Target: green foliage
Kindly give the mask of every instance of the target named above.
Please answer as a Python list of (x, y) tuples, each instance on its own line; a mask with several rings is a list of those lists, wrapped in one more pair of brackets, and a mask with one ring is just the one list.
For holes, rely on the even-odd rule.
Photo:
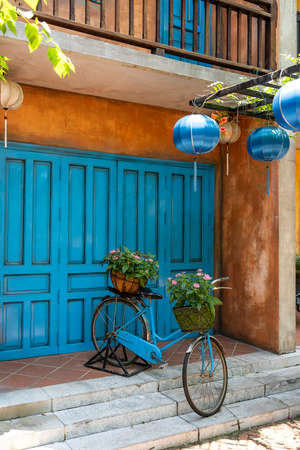
[[(33, 11), (23, 11), (15, 6), (7, 0), (0, 0), (0, 31), (4, 36), (8, 29), (15, 35), (17, 35), (16, 24), (17, 20), (21, 18), (26, 22), (25, 33), (28, 42), (29, 52), (31, 53), (38, 49), (42, 43), (46, 44), (49, 47), (48, 52), (48, 56), (53, 68), (59, 77), (64, 78), (69, 75), (71, 71), (75, 72), (75, 69), (70, 58), (65, 55), (59, 46), (51, 36), (51, 31), (46, 22), (41, 22), (35, 17), (34, 22), (30, 21), (34, 16), (33, 12), (36, 8), (39, 0), (24, 0), (25, 2)], [(10, 59), (5, 56), (0, 56), (0, 78), (4, 80), (9, 69), (6, 62)]]
[(111, 250), (110, 253), (105, 256), (101, 262), (101, 264), (108, 264), (105, 272), (117, 271), (115, 272), (120, 272), (126, 276), (126, 280), (133, 277), (139, 279), (141, 286), (144, 287), (147, 281), (156, 279), (158, 276), (159, 266), (155, 256), (149, 253), (144, 254), (139, 251), (134, 252), (124, 246), (122, 249)]
[(296, 271), (299, 272), (300, 272), (300, 255), (296, 255)]
[[(255, 112), (259, 112), (272, 113), (272, 104), (266, 102), (264, 98), (259, 99), (255, 97), (243, 95), (238, 95), (233, 93), (222, 97), (214, 99), (214, 102), (218, 104), (232, 104), (232, 103), (238, 107), (249, 104), (258, 103), (258, 106), (251, 111)], [(274, 96), (278, 90), (275, 88), (264, 86), (252, 86), (251, 90), (259, 92), (263, 94), (269, 94)], [(226, 85), (222, 82), (218, 81), (213, 83), (209, 86), (209, 93), (211, 94), (206, 100), (206, 102), (217, 92), (226, 87)], [(294, 64), (300, 64), (300, 53), (297, 58), (290, 55), (284, 55), (286, 59), (290, 61)], [(287, 84), (289, 82), (295, 80), (288, 76), (283, 76), (279, 81), (279, 86)], [(271, 83), (276, 84), (276, 80)], [(240, 77), (243, 79), (245, 77)]]
[(211, 277), (207, 274), (203, 273), (202, 269), (198, 269), (197, 273), (191, 273), (181, 272), (176, 274), (175, 278), (168, 278), (167, 283), (167, 290), (170, 294), (170, 303), (174, 303), (174, 306), (178, 307), (187, 306), (196, 306), (199, 311), (202, 304), (208, 304), (214, 319), (215, 316), (215, 305), (222, 305), (222, 301), (218, 298), (212, 295), (213, 286), (211, 283)]
[(7, 74), (8, 69), (7, 60), (8, 62), (9, 58), (4, 56), (0, 56), (0, 79), (5, 80), (6, 72)]

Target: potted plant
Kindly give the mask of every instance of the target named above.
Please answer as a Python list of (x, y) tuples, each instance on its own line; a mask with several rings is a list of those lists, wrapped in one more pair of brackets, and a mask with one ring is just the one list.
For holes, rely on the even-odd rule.
[(105, 256), (101, 262), (101, 264), (108, 264), (105, 272), (110, 273), (113, 286), (120, 292), (125, 292), (131, 294), (137, 293), (141, 288), (145, 286), (148, 280), (155, 280), (158, 276), (159, 266), (155, 256), (149, 253), (145, 254), (139, 251), (132, 251), (124, 246), (123, 249), (113, 249)]
[(170, 302), (174, 304), (173, 309), (176, 319), (181, 329), (186, 332), (195, 331), (208, 331), (213, 325), (215, 318), (215, 306), (222, 304), (221, 300), (213, 296), (213, 286), (211, 283), (211, 277), (200, 269), (195, 273), (190, 273), (182, 272), (176, 274), (175, 278), (168, 278), (167, 283), (167, 290), (170, 294)]

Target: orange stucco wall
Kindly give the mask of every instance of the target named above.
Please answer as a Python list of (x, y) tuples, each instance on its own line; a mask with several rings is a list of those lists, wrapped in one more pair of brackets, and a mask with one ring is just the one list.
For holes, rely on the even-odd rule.
[[(242, 136), (238, 143), (230, 146), (230, 173), (228, 178), (225, 174), (225, 148), (217, 147), (213, 152), (198, 158), (201, 163), (209, 162), (216, 165), (215, 193), (215, 275), (230, 275), (233, 290), (224, 294), (224, 304), (219, 315), (219, 327), (228, 335), (274, 351), (278, 351), (278, 228), (277, 163), (271, 166), (271, 195), (267, 197), (265, 189), (265, 169), (263, 164), (250, 160), (246, 150), (246, 138), (255, 127), (255, 123), (246, 119), (241, 119)], [(178, 111), (98, 98), (27, 86), (23, 86), (24, 92), (24, 104), (19, 110), (10, 112), (8, 126), (9, 140), (62, 147), (70, 147), (87, 150), (175, 160), (191, 160), (191, 156), (179, 152), (172, 143), (172, 131), (176, 120), (184, 114)]]

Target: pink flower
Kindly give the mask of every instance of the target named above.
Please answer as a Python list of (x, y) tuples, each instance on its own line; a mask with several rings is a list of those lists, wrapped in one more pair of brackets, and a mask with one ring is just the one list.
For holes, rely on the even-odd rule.
[(198, 271), (196, 272), (202, 272), (204, 271), (200, 268), (196, 270)]
[(114, 260), (118, 260), (118, 256), (114, 256), (113, 258)]
[(209, 275), (207, 274), (206, 273), (203, 277), (204, 280), (208, 280), (207, 281), (212, 279), (213, 278)]
[(133, 256), (137, 259), (140, 259), (140, 257), (136, 255)]
[(200, 284), (199, 283), (195, 283), (194, 282), (193, 287), (198, 288), (200, 288)]
[(117, 251), (115, 250), (111, 250), (110, 253), (111, 254), (115, 253)]
[(172, 285), (177, 285), (177, 281), (176, 280), (172, 280)]
[(203, 273), (201, 272), (197, 272), (197, 276), (200, 276), (198, 277), (203, 276)]
[(178, 273), (175, 275), (177, 277), (181, 275), (182, 274)]
[(168, 277), (169, 282), (172, 278), (170, 277)]
[(153, 259), (149, 258), (148, 261), (153, 262)]

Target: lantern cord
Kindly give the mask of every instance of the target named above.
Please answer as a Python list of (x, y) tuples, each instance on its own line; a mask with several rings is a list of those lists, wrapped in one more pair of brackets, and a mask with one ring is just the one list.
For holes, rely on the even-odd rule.
[(228, 143), (226, 146), (226, 176), (230, 175), (229, 174), (229, 154)]
[[(194, 192), (198, 191), (197, 190), (197, 162), (195, 157), (194, 162)], [(194, 145), (193, 133), (192, 122), (191, 123), (191, 128), (190, 126), (191, 134), (191, 141), (194, 154), (196, 154), (197, 153)]]
[(267, 195), (269, 196), (270, 186), (269, 187), (270, 183), (270, 175), (269, 166), (267, 165), (266, 167), (267, 169), (266, 184)]
[(4, 108), (4, 147), (7, 148), (7, 108)]
[(194, 162), (194, 192), (198, 191), (197, 190), (197, 162), (195, 157)]

